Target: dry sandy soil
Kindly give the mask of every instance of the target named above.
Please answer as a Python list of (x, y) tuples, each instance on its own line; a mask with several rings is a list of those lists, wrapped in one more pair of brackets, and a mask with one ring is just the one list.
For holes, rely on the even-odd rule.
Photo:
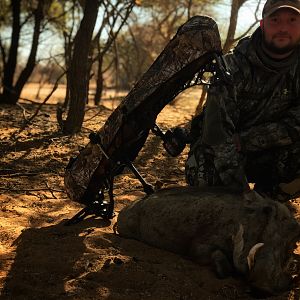
[[(132, 300), (139, 299), (168, 300), (181, 299), (252, 299), (247, 286), (240, 278), (217, 280), (209, 267), (201, 267), (183, 257), (151, 247), (137, 241), (124, 239), (113, 233), (113, 226), (117, 218), (106, 222), (100, 218), (90, 217), (75, 225), (65, 227), (64, 222), (80, 210), (81, 206), (70, 201), (65, 194), (63, 182), (64, 169), (70, 157), (75, 156), (80, 148), (87, 144), (89, 131), (100, 129), (116, 104), (118, 103), (108, 99), (119, 96), (113, 93), (104, 95), (107, 99), (100, 108), (89, 104), (85, 117), (84, 127), (81, 133), (75, 136), (64, 136), (58, 131), (56, 119), (56, 102), (63, 99), (63, 89), (57, 91), (28, 126), (20, 132), (20, 128), (24, 123), (24, 117), (29, 118), (38, 106), (27, 101), (20, 101), (21, 106), (0, 106), (0, 194), (0, 299), (114, 299)], [(159, 187), (166, 187), (176, 184), (185, 185), (184, 176), (184, 163), (187, 153), (187, 148), (182, 155), (176, 158), (166, 155), (158, 138), (151, 134), (135, 162), (136, 166), (149, 182)], [(164, 129), (184, 123), (190, 120), (199, 99), (199, 91), (190, 91), (182, 94), (173, 105), (168, 105), (158, 117), (158, 124)], [(128, 170), (116, 179), (115, 191), (116, 214), (126, 205), (144, 195), (139, 183)], [(273, 299), (300, 299), (300, 283), (293, 290)], [(28, 87), (22, 97), (34, 99), (36, 92), (33, 85)], [(300, 221), (300, 198), (292, 200), (296, 211), (295, 215)], [(43, 89), (42, 98), (50, 91)], [(295, 253), (300, 254), (300, 245)]]

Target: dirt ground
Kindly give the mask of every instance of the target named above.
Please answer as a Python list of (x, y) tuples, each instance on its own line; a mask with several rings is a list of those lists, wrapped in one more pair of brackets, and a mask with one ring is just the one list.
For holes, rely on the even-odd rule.
[[(63, 136), (58, 130), (56, 119), (56, 102), (63, 99), (63, 89), (57, 91), (28, 126), (20, 132), (20, 128), (39, 106), (24, 100), (20, 101), (20, 106), (4, 106), (0, 107), (0, 257), (0, 299), (101, 299), (124, 300), (147, 299), (151, 300), (196, 299), (253, 299), (246, 284), (240, 278), (217, 279), (208, 267), (202, 267), (180, 256), (148, 246), (140, 242), (121, 238), (113, 233), (113, 226), (116, 220), (105, 221), (100, 218), (90, 217), (75, 225), (65, 226), (65, 222), (81, 209), (81, 205), (71, 202), (65, 194), (63, 182), (64, 170), (70, 157), (76, 155), (79, 149), (87, 144), (89, 132), (100, 128), (117, 104), (113, 99), (123, 95), (108, 92), (104, 95), (106, 99), (99, 108), (88, 104), (82, 132), (74, 136)], [(165, 187), (178, 184), (185, 185), (184, 174), (184, 164), (187, 153), (187, 149), (177, 158), (169, 157), (162, 148), (160, 139), (151, 134), (134, 164), (146, 179), (157, 187)], [(191, 119), (200, 96), (199, 89), (183, 93), (172, 105), (168, 105), (159, 116), (157, 123), (164, 129), (186, 123)], [(139, 183), (129, 171), (125, 170), (123, 174), (117, 177), (114, 191), (116, 207), (116, 214), (126, 205), (144, 195)], [(300, 299), (300, 283), (294, 289), (271, 299)], [(35, 85), (30, 85), (22, 96), (33, 100), (36, 94)], [(290, 201), (296, 209), (295, 216), (300, 222), (300, 197)], [(45, 88), (40, 94), (42, 99), (48, 92)], [(300, 245), (294, 252), (300, 255)]]

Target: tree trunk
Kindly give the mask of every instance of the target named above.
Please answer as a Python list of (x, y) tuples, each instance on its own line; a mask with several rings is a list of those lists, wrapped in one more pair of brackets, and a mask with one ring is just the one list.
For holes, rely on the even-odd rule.
[(64, 34), (64, 41), (65, 59), (65, 66), (67, 71), (66, 74), (66, 89), (65, 98), (63, 106), (63, 109), (66, 110), (69, 104), (70, 96), (70, 90), (69, 85), (70, 81), (69, 76), (70, 78), (70, 71), (69, 73), (70, 67), (70, 63), (72, 56), (72, 43), (70, 40), (70, 36), (68, 36), (65, 32)]
[(230, 22), (227, 35), (226, 40), (223, 47), (223, 53), (227, 53), (233, 45), (235, 33), (236, 32), (237, 22), (239, 10), (241, 7), (247, 0), (232, 0)]
[[(19, 26), (19, 30), (17, 29), (17, 25), (14, 24), (13, 28), (12, 41), (10, 53), (12, 57), (10, 62), (9, 58), (8, 61), (7, 66), (4, 68), (7, 69), (7, 76), (3, 83), (4, 88), (1, 97), (0, 101), (3, 103), (15, 104), (17, 103), (21, 93), (24, 86), (28, 80), (35, 66), (40, 32), (41, 23), (44, 17), (43, 13), (44, 3), (45, 0), (40, 0), (36, 9), (34, 13), (34, 21), (35, 19), (33, 37), (32, 41), (31, 50), (25, 67), (22, 71), (15, 85), (13, 85), (13, 79), (15, 72), (17, 57), (18, 45), (20, 29), (20, 24)], [(14, 13), (14, 23), (20, 21), (15, 21), (15, 14), (18, 19), (20, 18), (20, 3), (15, 9), (16, 2), (20, 2), (19, 0), (17, 1), (12, 1), (13, 5)], [(14, 28), (16, 32), (14, 34)]]
[(15, 92), (13, 86), (13, 81), (16, 68), (19, 42), (20, 32), (21, 28), (20, 23), (20, 8), (21, 0), (11, 0), (11, 3), (13, 15), (13, 22), (11, 39), (11, 43), (10, 47), (7, 61), (4, 66), (3, 75), (3, 79), (2, 83), (3, 87), (3, 91), (0, 97), (0, 104), (2, 103), (15, 104), (13, 99)]
[(44, 17), (43, 10), (44, 8), (45, 0), (39, 0), (37, 8), (34, 13), (34, 20), (35, 18), (33, 37), (32, 41), (31, 50), (25, 67), (22, 71), (16, 83), (15, 88), (14, 103), (17, 103), (23, 88), (33, 71), (36, 63), (36, 57), (41, 29), (41, 24)]
[(101, 100), (103, 88), (103, 73), (102, 71), (103, 57), (104, 56), (100, 55), (98, 61), (97, 79), (96, 82), (96, 90), (94, 98), (94, 101), (95, 105), (99, 105), (99, 104)]
[(68, 134), (73, 134), (79, 132), (81, 129), (84, 117), (84, 111), (88, 96), (88, 84), (89, 80), (88, 67), (88, 61), (89, 49), (92, 38), (93, 31), (97, 17), (99, 5), (98, 1), (94, 0), (87, 0), (85, 5), (84, 14), (79, 28), (75, 38), (73, 56), (70, 65), (69, 74), (70, 102), (69, 109), (66, 121), (65, 120), (63, 131)]

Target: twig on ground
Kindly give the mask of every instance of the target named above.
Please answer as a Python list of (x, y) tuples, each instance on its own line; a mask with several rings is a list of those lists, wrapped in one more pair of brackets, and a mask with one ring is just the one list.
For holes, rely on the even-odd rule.
[(88, 112), (89, 110), (98, 109), (100, 110), (93, 116), (89, 118), (84, 120), (84, 122), (85, 122), (89, 121), (93, 119), (103, 112), (103, 110), (107, 110), (112, 111), (112, 109), (110, 109), (102, 105), (100, 105), (96, 107), (91, 107), (85, 110), (87, 111), (84, 112)]
[(49, 190), (49, 191), (55, 200), (56, 199), (58, 198), (54, 195), (53, 190), (48, 184), (48, 182), (45, 182), (45, 184)]
[[(49, 191), (49, 189), (47, 188), (30, 189), (20, 188), (21, 189), (16, 189), (6, 188), (0, 187), (0, 190), (4, 191), (17, 192), (32, 192), (36, 191), (34, 192), (43, 191)], [(64, 193), (66, 192), (63, 190), (52, 189), (53, 192), (57, 192)]]
[(21, 104), (17, 103), (15, 104), (23, 110), (23, 116), (26, 122), (27, 121), (28, 121), (27, 117), (26, 116), (26, 112), (29, 113)]
[(84, 130), (88, 132), (92, 132), (95, 130), (89, 129), (91, 128), (83, 127), (82, 125), (82, 132), (84, 132)]
[(17, 177), (36, 176), (42, 174), (40, 173), (35, 173), (30, 172), (26, 173), (16, 173), (4, 174), (0, 176), (2, 177)]
[(49, 100), (52, 95), (56, 90), (58, 86), (59, 81), (65, 74), (65, 72), (63, 72), (57, 79), (51, 91), (46, 97), (38, 106), (34, 114), (28, 119), (26, 119), (25, 123), (21, 126), (17, 133), (14, 134), (11, 138), (11, 139), (15, 139), (17, 135), (19, 135), (27, 126), (37, 115), (39, 112), (42, 106)]
[(40, 104), (40, 102), (39, 101), (35, 101), (31, 99), (21, 97), (18, 99), (25, 101), (35, 104)]
[(0, 171), (0, 175), (6, 174), (10, 174), (16, 171), (17, 170), (9, 169), (1, 169)]
[(83, 121), (85, 122), (89, 121), (93, 119), (99, 115), (102, 111), (100, 109), (95, 115)]

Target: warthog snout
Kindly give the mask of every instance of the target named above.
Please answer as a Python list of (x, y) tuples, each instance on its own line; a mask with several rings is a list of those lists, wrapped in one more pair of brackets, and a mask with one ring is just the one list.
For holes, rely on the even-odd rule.
[[(251, 287), (254, 292), (266, 295), (277, 295), (288, 290), (292, 287), (292, 279), (288, 274), (282, 273), (276, 277), (275, 278), (271, 276), (270, 277), (270, 272), (268, 272), (268, 270), (264, 270), (266, 271), (259, 274), (255, 272), (250, 273), (249, 283)], [(267, 271), (268, 274), (265, 276)]]
[(286, 261), (282, 261), (282, 256), (280, 259), (280, 254), (278, 250), (271, 247), (264, 246), (260, 250), (260, 252), (257, 252), (257, 256), (255, 259), (252, 267), (249, 271), (248, 279), (251, 286), (255, 291), (259, 291), (268, 294), (274, 295), (279, 294), (290, 289), (292, 284), (292, 280), (291, 275), (287, 274), (285, 270)]

